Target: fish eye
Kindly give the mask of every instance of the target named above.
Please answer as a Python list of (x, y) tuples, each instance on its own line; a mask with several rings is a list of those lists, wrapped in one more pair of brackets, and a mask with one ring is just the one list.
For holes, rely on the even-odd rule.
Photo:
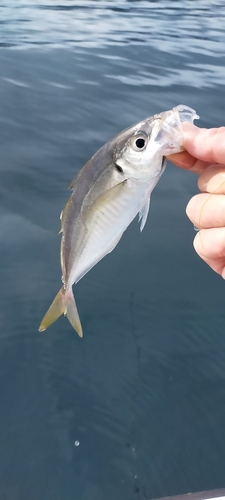
[(134, 151), (142, 151), (145, 147), (148, 139), (148, 135), (144, 132), (140, 132), (134, 136), (131, 141), (131, 146)]
[(143, 148), (145, 145), (145, 139), (143, 138), (138, 138), (137, 140), (136, 138), (135, 144), (138, 149), (143, 149)]

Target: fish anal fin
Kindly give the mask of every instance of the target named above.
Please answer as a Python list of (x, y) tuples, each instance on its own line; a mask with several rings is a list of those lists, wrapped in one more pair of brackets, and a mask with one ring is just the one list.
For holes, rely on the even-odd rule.
[(119, 242), (123, 234), (123, 232), (120, 233), (120, 234), (116, 236), (114, 240), (112, 242), (110, 248), (109, 248), (107, 253), (111, 253), (115, 248)]

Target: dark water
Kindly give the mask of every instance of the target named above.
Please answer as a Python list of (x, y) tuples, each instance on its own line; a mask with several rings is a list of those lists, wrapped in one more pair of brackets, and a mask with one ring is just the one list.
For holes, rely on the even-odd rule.
[(192, 491), (225, 487), (225, 283), (199, 259), (192, 248), (193, 228), (185, 214), (185, 206), (197, 189), (195, 176), (169, 165), (152, 197), (151, 209), (145, 230), (140, 236), (137, 220), (129, 228), (115, 251), (94, 268), (76, 287), (75, 294), (84, 329), (84, 337), (81, 341), (63, 317), (45, 333), (38, 334), (37, 329), (43, 314), (61, 285), (59, 261), (59, 214), (68, 196), (67, 186), (83, 164), (101, 145), (122, 129), (150, 115), (183, 103), (195, 108), (201, 117), (200, 126), (224, 126), (225, 38), (225, 9), (223, 1), (144, 1), (6, 0), (0, 3), (0, 366), (0, 499), (5, 500), (116, 500), (147, 499)]

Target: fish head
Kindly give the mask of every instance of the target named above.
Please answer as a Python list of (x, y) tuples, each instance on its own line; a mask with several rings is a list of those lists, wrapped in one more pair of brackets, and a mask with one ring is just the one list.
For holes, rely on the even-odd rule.
[(131, 178), (135, 178), (141, 180), (147, 180), (147, 177), (158, 177), (163, 170), (163, 157), (173, 153), (177, 153), (183, 150), (183, 137), (182, 122), (187, 121), (193, 123), (194, 119), (199, 118), (193, 109), (183, 105), (179, 105), (171, 110), (158, 114), (148, 118), (129, 129), (121, 133), (120, 147), (124, 142), (123, 147), (116, 148), (114, 156), (114, 162), (123, 170), (124, 174)]

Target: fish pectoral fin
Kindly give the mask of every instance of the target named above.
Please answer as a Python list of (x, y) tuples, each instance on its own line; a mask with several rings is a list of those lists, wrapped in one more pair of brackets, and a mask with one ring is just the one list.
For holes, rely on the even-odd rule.
[(76, 305), (73, 294), (72, 289), (69, 292), (62, 287), (56, 296), (45, 315), (38, 330), (41, 332), (45, 330), (63, 314), (66, 315), (71, 324), (81, 338), (83, 335), (82, 328), (79, 317)]
[(104, 193), (100, 194), (100, 195), (91, 205), (84, 207), (82, 215), (82, 219), (85, 225), (88, 227), (89, 223), (90, 222), (92, 218), (94, 213), (101, 212), (104, 214), (104, 209), (105, 207), (110, 205), (117, 197), (119, 197), (124, 188), (126, 181), (127, 180), (123, 180), (121, 183), (117, 184), (104, 192)]
[(150, 195), (149, 195), (147, 200), (139, 212), (139, 222), (141, 221), (140, 227), (140, 231), (142, 231), (145, 225), (147, 218), (149, 210), (150, 204)]

